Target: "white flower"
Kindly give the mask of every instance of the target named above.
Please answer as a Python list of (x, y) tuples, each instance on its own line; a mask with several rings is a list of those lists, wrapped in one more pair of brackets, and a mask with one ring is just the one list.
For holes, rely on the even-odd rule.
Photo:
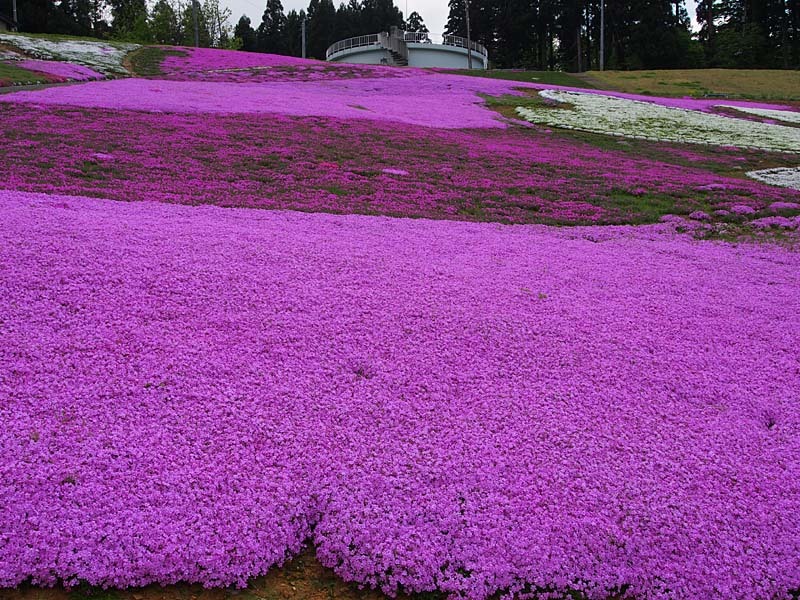
[(123, 66), (123, 60), (129, 52), (141, 47), (137, 44), (100, 42), (77, 40), (54, 40), (31, 37), (15, 34), (0, 34), (0, 42), (4, 42), (22, 50), (28, 54), (44, 60), (54, 60), (71, 62), (89, 67), (104, 74), (126, 74), (127, 70)]
[(779, 110), (726, 105), (718, 105), (718, 108), (722, 108), (733, 109), (737, 111), (762, 117), (782, 121), (788, 123), (800, 124), (800, 112), (785, 110)]
[(572, 105), (573, 109), (562, 109), (544, 106), (540, 107), (518, 107), (517, 111), (525, 120), (544, 125), (611, 135), (669, 142), (745, 147), (784, 152), (800, 152), (800, 128), (755, 122), (679, 108), (667, 107), (656, 104), (588, 93), (542, 90), (539, 95), (548, 100)]
[(768, 184), (800, 190), (800, 167), (792, 168), (777, 168), (757, 171), (747, 172), (747, 175), (752, 178)]

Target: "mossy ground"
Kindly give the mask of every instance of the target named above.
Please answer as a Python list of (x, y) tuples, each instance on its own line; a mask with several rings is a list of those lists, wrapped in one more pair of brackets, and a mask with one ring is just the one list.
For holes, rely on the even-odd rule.
[(761, 100), (777, 100), (800, 101), (800, 71), (780, 70), (702, 69), (685, 70), (617, 71), (593, 71), (580, 76), (600, 88), (640, 94), (663, 96), (725, 97)]

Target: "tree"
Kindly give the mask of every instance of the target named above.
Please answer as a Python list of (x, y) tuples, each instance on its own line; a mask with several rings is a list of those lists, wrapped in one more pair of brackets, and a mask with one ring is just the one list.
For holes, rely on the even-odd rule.
[(361, 7), (360, 26), (362, 30), (361, 35), (388, 31), (393, 27), (403, 28), (404, 22), (402, 13), (394, 4), (392, 0), (363, 0)]
[(218, 48), (227, 48), (231, 42), (232, 33), (229, 21), (232, 13), (228, 7), (221, 8), (218, 0), (205, 0), (200, 13), (200, 17), (208, 34), (209, 40), (209, 45)]
[(160, 44), (171, 45), (177, 45), (181, 40), (180, 26), (177, 13), (175, 9), (168, 0), (158, 0), (153, 7), (150, 19), (150, 27), (151, 35), (154, 41)]
[(308, 9), (308, 54), (310, 58), (324, 59), (327, 48), (338, 39), (338, 34), (336, 30), (336, 10), (333, 4), (332, 0), (311, 0)]
[(680, 15), (673, 12), (674, 2), (670, 0), (647, 0), (639, 5), (637, 18), (632, 24), (630, 30), (629, 67), (643, 69), (667, 69), (678, 68), (684, 64), (688, 50), (689, 42), (685, 24), (681, 23)]
[(275, 54), (282, 54), (285, 50), (285, 39), (286, 17), (283, 11), (283, 7), (280, 0), (267, 0), (266, 7), (262, 17), (262, 21), (258, 28), (256, 33), (257, 39), (257, 47), (260, 52), (265, 52)]
[(418, 12), (414, 11), (409, 15), (406, 25), (406, 30), (409, 31), (423, 33), (429, 33), (429, 31)]
[(241, 41), (240, 49), (252, 52), (258, 49), (256, 33), (251, 24), (250, 19), (243, 14), (234, 29), (234, 37)]
[(112, 30), (115, 36), (125, 38), (134, 39), (141, 39), (141, 35), (144, 23), (146, 27), (147, 11), (145, 0), (110, 0), (110, 4), (112, 17)]
[(336, 30), (340, 38), (343, 39), (362, 35), (366, 35), (373, 32), (365, 31), (362, 21), (362, 6), (358, 0), (351, 0), (348, 4), (341, 3), (336, 13)]
[[(194, 18), (191, 0), (190, 2), (182, 7), (180, 18), (181, 45), (194, 46)], [(208, 26), (208, 21), (204, 16), (202, 8), (198, 3), (197, 9), (198, 13), (198, 39), (200, 47), (207, 48), (212, 46), (212, 36)]]
[(299, 12), (292, 10), (287, 15), (284, 37), (284, 46), (285, 50), (288, 55), (298, 57), (302, 56), (302, 23), (306, 16), (304, 11)]
[[(449, 0), (448, 6), (449, 11), (444, 33), (447, 35), (454, 35), (462, 37), (466, 37), (466, 5), (464, 0)], [(470, 16), (472, 20), (473, 16), (474, 10), (470, 10)], [(474, 7), (474, 2), (470, 8)]]

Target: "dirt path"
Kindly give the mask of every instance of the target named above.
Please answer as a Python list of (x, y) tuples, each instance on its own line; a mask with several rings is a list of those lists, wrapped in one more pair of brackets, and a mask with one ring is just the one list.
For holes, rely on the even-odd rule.
[[(46, 589), (26, 585), (16, 589), (0, 589), (0, 600), (388, 600), (388, 596), (368, 589), (360, 590), (357, 585), (346, 583), (331, 570), (320, 565), (312, 551), (306, 551), (280, 568), (273, 569), (268, 575), (252, 580), (247, 589), (204, 589), (199, 585), (182, 584), (163, 587), (157, 585), (123, 590), (104, 590), (96, 588), (79, 588), (67, 591), (62, 588)], [(421, 600), (437, 600), (444, 596), (433, 594), (415, 597)], [(413, 600), (407, 596), (399, 595), (396, 600)]]

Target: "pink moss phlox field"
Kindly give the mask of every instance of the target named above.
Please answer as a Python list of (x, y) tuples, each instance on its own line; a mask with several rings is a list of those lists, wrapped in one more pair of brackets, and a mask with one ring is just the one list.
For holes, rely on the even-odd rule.
[[(85, 85), (23, 92), (0, 96), (0, 102), (20, 102), (159, 112), (243, 113), (248, 114), (273, 113), (297, 116), (323, 116), (339, 118), (381, 120), (443, 128), (506, 127), (506, 122), (484, 106), (482, 96), (522, 95), (524, 90), (549, 89), (576, 90), (572, 88), (448, 74), (418, 69), (401, 69), (368, 65), (338, 65), (289, 57), (232, 51), (179, 49), (177, 55), (167, 55), (162, 64), (166, 79), (130, 79), (90, 83)], [(577, 90), (651, 102), (674, 107), (711, 111), (715, 101), (687, 99), (659, 98), (604, 91)], [(762, 108), (786, 108), (777, 105), (732, 102)]]
[(346, 578), (393, 590), (442, 590), (481, 600), (498, 591), (577, 590), (600, 599), (625, 586), (631, 597), (722, 600), (783, 597), (800, 586), (800, 376), (800, 254), (769, 246), (698, 243), (670, 231), (671, 225), (569, 229), (187, 207), (0, 192), (0, 419), (0, 585), (72, 583), (123, 586), (183, 580), (213, 585), (242, 584), (311, 542), (321, 560)]
[(364, 65), (319, 61), (276, 55), (235, 51), (196, 48), (170, 48), (160, 67), (162, 74), (153, 78), (184, 81), (249, 82), (249, 83), (283, 81), (313, 81), (349, 78), (395, 78), (427, 74), (424, 70), (412, 68), (400, 68), (375, 65)]
[(1, 95), (0, 102), (45, 104), (159, 112), (246, 114), (263, 114), (274, 113), (296, 116), (316, 116), (398, 122), (440, 128), (502, 128), (507, 126), (498, 115), (484, 106), (478, 94), (501, 95), (514, 93), (515, 83), (467, 77), (422, 74), (399, 78), (361, 79), (336, 79), (328, 81), (315, 81), (256, 83), (206, 82), (127, 79)]
[(163, 47), (168, 53), (159, 66), (165, 75), (177, 75), (183, 72), (191, 72), (210, 71), (220, 69), (243, 68), (274, 66), (324, 65), (325, 62), (280, 55), (216, 49), (183, 47)]
[[(409, 74), (419, 75), (426, 74), (435, 76), (437, 80), (461, 80), (462, 85), (468, 84), (471, 78), (433, 70), (367, 65), (356, 65), (341, 63), (331, 63), (277, 55), (207, 49), (179, 48), (180, 54), (167, 56), (162, 64), (162, 69), (168, 79), (219, 81), (264, 81), (288, 79), (323, 79), (345, 77), (359, 78), (405, 77)], [(716, 113), (718, 104), (723, 103), (727, 105), (782, 110), (793, 110), (782, 104), (745, 101), (683, 97), (673, 98), (536, 83), (506, 82), (512, 87), (522, 89), (553, 89), (601, 94), (621, 98), (659, 104), (665, 106)], [(276, 69), (272, 71), (225, 73), (228, 69), (246, 69), (260, 67), (292, 67), (297, 71)], [(491, 88), (491, 79), (478, 80)], [(735, 115), (739, 118), (746, 118), (746, 115)]]
[(95, 71), (90, 68), (85, 66), (67, 62), (32, 59), (26, 59), (13, 62), (13, 64), (21, 68), (50, 75), (62, 81), (90, 81), (103, 79), (104, 75)]
[[(3, 184), (7, 189), (108, 197), (124, 201), (146, 200), (241, 207), (378, 214), (409, 217), (576, 224), (655, 221), (660, 213), (646, 210), (655, 203), (661, 212), (685, 213), (744, 206), (754, 215), (773, 203), (799, 201), (799, 191), (762, 184), (756, 180), (724, 177), (702, 169), (644, 158), (635, 153), (597, 149), (586, 142), (516, 129), (441, 130), (362, 120), (292, 118), (273, 115), (259, 120), (245, 115), (166, 114), (0, 104), (0, 118), (7, 125), (0, 135), (7, 170)], [(61, 132), (55, 140), (51, 131)]]

